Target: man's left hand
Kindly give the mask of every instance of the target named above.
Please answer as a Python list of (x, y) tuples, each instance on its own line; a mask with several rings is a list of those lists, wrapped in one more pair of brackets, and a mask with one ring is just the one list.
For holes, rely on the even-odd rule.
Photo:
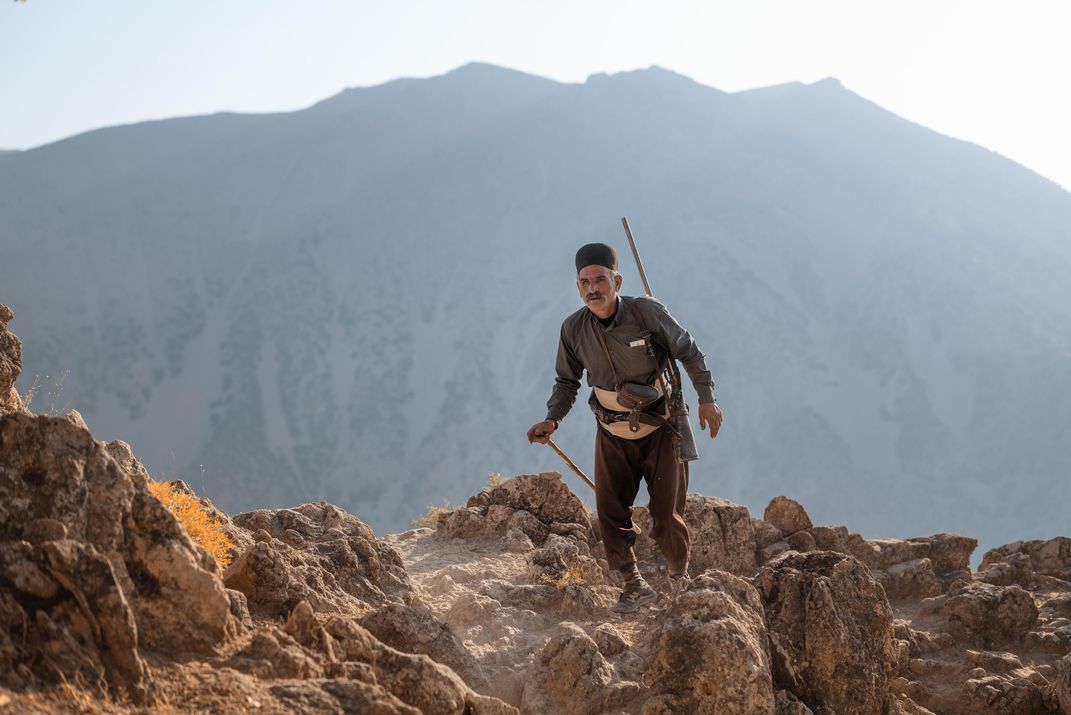
[(716, 437), (721, 426), (723, 418), (722, 413), (717, 403), (703, 403), (699, 405), (699, 424), (702, 430), (708, 430), (712, 439)]

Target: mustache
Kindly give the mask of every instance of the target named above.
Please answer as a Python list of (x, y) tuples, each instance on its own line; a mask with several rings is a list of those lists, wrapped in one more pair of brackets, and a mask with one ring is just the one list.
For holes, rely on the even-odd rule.
[(586, 300), (594, 300), (603, 298), (605, 294), (599, 293), (591, 293), (586, 296)]

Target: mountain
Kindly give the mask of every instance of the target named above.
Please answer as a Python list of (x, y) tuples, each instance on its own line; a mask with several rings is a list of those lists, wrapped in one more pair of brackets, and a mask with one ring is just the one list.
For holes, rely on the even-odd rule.
[[(562, 468), (552, 451), (526, 443), (524, 431), (544, 415), (560, 321), (580, 305), (573, 284), (572, 252), (585, 241), (609, 241), (628, 257), (618, 218), (629, 216), (654, 290), (708, 352), (726, 422), (717, 442), (702, 441), (692, 489), (760, 509), (773, 495), (788, 494), (807, 503), (817, 523), (848, 523), (870, 536), (903, 536), (949, 530), (978, 537), (983, 547), (1070, 531), (1071, 331), (1071, 194), (1010, 160), (901, 119), (830, 80), (727, 94), (657, 67), (565, 84), (477, 63), (437, 77), (348, 90), (304, 110), (282, 114), (189, 117), (99, 130), (5, 157), (0, 166), (0, 300), (12, 306), (24, 345), (24, 392), (36, 372), (44, 379), (33, 409), (77, 407), (96, 435), (129, 440), (154, 474), (183, 476), (229, 512), (323, 499), (360, 514), (378, 531), (398, 531), (430, 503), (464, 500), (492, 471), (513, 474)], [(581, 402), (563, 425), (557, 442), (588, 469), (594, 424)], [(631, 261), (624, 261), (625, 293), (643, 292)]]

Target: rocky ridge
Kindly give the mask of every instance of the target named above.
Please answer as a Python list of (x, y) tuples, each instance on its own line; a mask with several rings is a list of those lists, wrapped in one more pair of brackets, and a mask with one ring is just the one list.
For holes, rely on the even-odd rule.
[[(665, 595), (652, 607), (622, 617), (609, 611), (620, 584), (608, 569), (591, 515), (557, 472), (491, 482), (464, 506), (438, 515), (428, 527), (379, 538), (357, 517), (325, 502), (228, 516), (202, 500), (234, 542), (232, 562), (223, 570), (146, 488), (149, 476), (126, 443), (96, 441), (76, 412), (60, 417), (30, 414), (12, 387), (19, 371), (18, 341), (5, 329), (11, 313), (0, 305), (0, 395), (7, 395), (0, 420), (0, 712), (142, 711), (168, 707), (177, 712), (444, 713), (758, 713), (783, 714), (876, 713), (1071, 713), (1071, 539), (1017, 542), (986, 552), (979, 572), (969, 570), (975, 540), (947, 533), (908, 539), (867, 539), (839, 525), (813, 525), (802, 505), (782, 496), (772, 501), (761, 519), (725, 500), (691, 494), (686, 509), (693, 536), (690, 585), (670, 594), (663, 561), (649, 538), (642, 534), (636, 548), (647, 576)], [(650, 515), (638, 506), (634, 520), (646, 534)]]

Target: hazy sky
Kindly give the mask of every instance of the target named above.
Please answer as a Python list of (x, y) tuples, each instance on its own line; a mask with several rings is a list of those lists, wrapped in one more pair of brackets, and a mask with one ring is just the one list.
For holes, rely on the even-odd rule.
[(1071, 41), (1071, 1), (943, 0), (880, 2), (857, 0), (690, 2), (447, 0), (328, 1), (226, 0), (222, 2), (147, 0), (0, 0), (0, 148), (28, 148), (100, 126), (225, 110), (256, 112), (298, 109), (349, 87), (375, 84), (401, 76), (433, 76), (470, 61), (489, 62), (573, 83), (591, 74), (660, 65), (726, 91), (833, 76), (858, 93), (907, 118), (951, 136), (972, 141), (1010, 157), (1071, 189)]

